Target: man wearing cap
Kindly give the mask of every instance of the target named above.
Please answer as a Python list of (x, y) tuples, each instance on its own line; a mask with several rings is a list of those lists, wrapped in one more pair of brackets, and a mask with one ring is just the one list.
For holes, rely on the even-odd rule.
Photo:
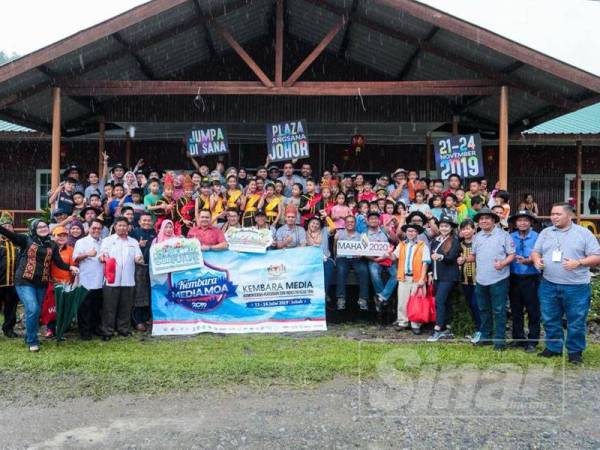
[[(582, 364), (582, 354), (586, 346), (586, 325), (591, 299), (590, 268), (600, 264), (600, 246), (595, 236), (586, 228), (573, 223), (573, 207), (567, 203), (558, 203), (552, 206), (551, 215), (552, 227), (545, 228), (540, 234), (531, 255), (536, 268), (543, 271), (542, 278), (538, 293), (545, 332), (545, 350), (538, 355), (545, 357), (561, 356), (565, 344), (568, 354), (569, 363)], [(562, 324), (563, 315), (567, 320), (567, 336), (565, 342)]]
[[(13, 331), (16, 324), (16, 314), (18, 302), (18, 298), (14, 283), (15, 271), (19, 247), (15, 245), (8, 239), (4, 235), (0, 235), (0, 305), (3, 305), (3, 309), (4, 321), (2, 327), (3, 334), (9, 338), (15, 338), (19, 336)], [(13, 218), (9, 213), (5, 212), (0, 217), (0, 225), (13, 232)]]
[(407, 314), (407, 306), (409, 298), (417, 289), (424, 286), (427, 278), (427, 268), (431, 261), (429, 246), (417, 237), (424, 232), (423, 226), (413, 223), (408, 223), (401, 227), (402, 232), (405, 233), (406, 238), (399, 243), (394, 252), (387, 255), (390, 259), (397, 260), (397, 276), (398, 284), (397, 295), (398, 299), (396, 329), (400, 330), (410, 328), (415, 335), (421, 334), (421, 323), (413, 322), (409, 322)]
[[(510, 217), (509, 222), (516, 230), (510, 234), (515, 244), (515, 258), (510, 267), (510, 286), (509, 293), (513, 327), (511, 347), (523, 347), (526, 352), (534, 352), (540, 336), (540, 307), (537, 293), (539, 284), (539, 272), (535, 267), (531, 258), (531, 254), (539, 234), (533, 230), (532, 226), (536, 221), (535, 217), (530, 211), (522, 210)], [(528, 336), (526, 337), (524, 331), (524, 309), (527, 313), (528, 319)]]
[(474, 345), (494, 345), (494, 350), (501, 351), (505, 349), (506, 306), (509, 285), (510, 265), (515, 258), (515, 245), (513, 240), (507, 232), (496, 226), (500, 219), (498, 215), (488, 208), (482, 208), (474, 218), (481, 230), (476, 234), (472, 246), (472, 254), (467, 257), (468, 262), (476, 261), (476, 293), (481, 319), (481, 340)]
[(271, 180), (273, 182), (277, 181), (280, 175), (280, 170), (278, 166), (270, 166), (268, 170), (268, 174), (269, 180)]

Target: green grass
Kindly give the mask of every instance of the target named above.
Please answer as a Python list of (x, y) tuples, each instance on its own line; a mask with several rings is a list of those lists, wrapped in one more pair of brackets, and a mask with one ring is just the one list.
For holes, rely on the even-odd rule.
[[(21, 341), (0, 339), (0, 398), (13, 398), (25, 393), (31, 397), (53, 395), (60, 398), (85, 396), (100, 398), (119, 393), (150, 394), (192, 390), (205, 387), (245, 385), (259, 388), (276, 385), (305, 387), (340, 377), (375, 377), (383, 361), (389, 360), (404, 373), (418, 372), (421, 368), (403, 364), (403, 359), (417, 358), (428, 366), (455, 367), (470, 365), (484, 369), (499, 363), (507, 363), (522, 367), (532, 365), (560, 365), (563, 361), (542, 359), (518, 350), (497, 354), (488, 347), (475, 348), (467, 344), (448, 344), (360, 342), (339, 337), (326, 336), (297, 338), (286, 336), (225, 336), (202, 335), (193, 338), (177, 339), (116, 339), (108, 343), (71, 340), (57, 345), (53, 342), (44, 344), (39, 354), (29, 354)], [(600, 367), (600, 345), (593, 343), (585, 353), (586, 367)]]

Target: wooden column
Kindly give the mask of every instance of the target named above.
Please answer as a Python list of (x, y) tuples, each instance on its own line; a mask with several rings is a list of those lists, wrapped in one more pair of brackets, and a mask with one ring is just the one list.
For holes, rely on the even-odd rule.
[(452, 118), (452, 134), (454, 135), (458, 135), (459, 133), (459, 123), (460, 117), (456, 115), (455, 114)]
[(576, 190), (576, 220), (578, 224), (581, 222), (581, 210), (582, 192), (581, 188), (582, 176), (582, 141), (578, 140), (576, 143), (577, 150), (576, 163), (575, 192)]
[(428, 133), (426, 136), (426, 177), (430, 178), (431, 176), (432, 154), (432, 139), (430, 134)]
[(130, 161), (131, 163), (131, 137), (129, 131), (127, 131), (126, 133), (126, 137), (125, 158), (125, 165), (127, 169), (127, 170), (131, 170)]
[(506, 190), (508, 187), (508, 86), (502, 86), (500, 90), (499, 128), (499, 178), (500, 188)]
[(103, 154), (105, 151), (105, 120), (102, 116), (99, 121), (99, 138), (98, 145), (99, 143), (98, 158), (98, 175), (101, 177), (107, 174), (102, 174), (103, 164)]
[(51, 184), (52, 190), (55, 190), (58, 186), (60, 182), (60, 157), (61, 135), (61, 91), (59, 87), (52, 88), (53, 107), (52, 130), (51, 165)]

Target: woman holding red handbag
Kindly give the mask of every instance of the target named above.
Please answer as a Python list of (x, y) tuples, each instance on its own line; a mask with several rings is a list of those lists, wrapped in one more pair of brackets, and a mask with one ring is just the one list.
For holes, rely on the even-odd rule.
[(457, 224), (450, 216), (442, 215), (439, 220), (438, 226), (440, 233), (431, 243), (431, 253), (432, 264), (431, 268), (434, 282), (436, 317), (436, 323), (433, 334), (428, 338), (428, 342), (436, 342), (441, 339), (448, 339), (453, 337), (448, 327), (451, 320), (451, 304), (450, 295), (455, 285), (459, 279), (459, 267), (457, 262), (460, 252), (460, 244), (455, 232)]

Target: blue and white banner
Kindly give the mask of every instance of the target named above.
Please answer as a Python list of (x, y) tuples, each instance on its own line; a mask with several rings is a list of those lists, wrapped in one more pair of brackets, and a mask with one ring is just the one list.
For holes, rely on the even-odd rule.
[(153, 322), (153, 335), (188, 335), (204, 332), (227, 333), (266, 333), (326, 330), (324, 279), (322, 251), (314, 246), (291, 249), (269, 251), (264, 254), (240, 253), (231, 251), (217, 252), (203, 252), (204, 267), (171, 273), (151, 277)]

